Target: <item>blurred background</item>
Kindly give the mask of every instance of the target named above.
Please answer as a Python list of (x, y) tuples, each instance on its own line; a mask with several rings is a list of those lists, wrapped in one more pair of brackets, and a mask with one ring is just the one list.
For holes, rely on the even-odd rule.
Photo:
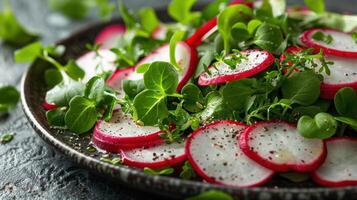
[[(122, 200), (131, 199), (158, 199), (155, 197), (132, 190), (129, 190), (102, 178), (98, 178), (87, 171), (75, 165), (65, 157), (48, 148), (34, 132), (27, 121), (19, 105), (9, 116), (0, 118), (0, 133), (9, 132), (15, 132), (15, 139), (6, 145), (0, 145), (0, 199), (118, 199)], [(40, 40), (45, 44), (49, 44), (53, 43), (59, 39), (63, 38), (95, 21), (100, 20), (96, 12), (90, 12), (89, 16), (81, 20), (72, 20), (63, 16), (62, 14), (51, 11), (48, 5), (48, 0), (10, 0), (10, 5), (17, 18), (22, 25), (31, 32), (37, 33), (41, 35)], [(18, 89), (22, 73), (26, 70), (27, 65), (15, 64), (13, 60), (13, 52), (16, 48), (12, 46), (0, 43), (0, 83), (4, 83), (16, 85)], [(357, 13), (357, 0), (326, 0), (328, 10), (340, 12)], [(123, 0), (124, 4), (129, 8), (134, 10), (139, 8), (148, 6), (158, 8), (164, 8), (171, 0)], [(303, 0), (287, 0), (289, 5), (303, 4)], [(199, 0), (200, 5), (206, 2), (212, 2), (209, 0)], [(118, 17), (118, 12), (114, 14)], [(0, 10), (4, 9), (1, 5)]]

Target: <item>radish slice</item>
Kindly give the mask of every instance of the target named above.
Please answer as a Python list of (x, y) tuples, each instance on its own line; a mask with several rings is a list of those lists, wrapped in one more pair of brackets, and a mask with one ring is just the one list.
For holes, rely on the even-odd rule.
[(217, 23), (217, 19), (216, 17), (211, 20), (207, 22), (195, 31), (195, 33), (186, 40), (186, 42), (189, 46), (193, 47), (197, 47), (198, 46), (206, 39), (218, 30)]
[(122, 150), (121, 153), (122, 159), (124, 164), (130, 166), (141, 168), (149, 167), (154, 169), (163, 168), (167, 167), (174, 166), (183, 162), (186, 160), (185, 148), (185, 142), (177, 143), (178, 142), (168, 144), (161, 140), (161, 143), (152, 146), (133, 149), (127, 150)]
[(156, 29), (152, 34), (152, 38), (158, 40), (165, 40), (167, 35), (168, 28), (165, 25), (161, 25), (156, 28)]
[(136, 124), (132, 121), (131, 116), (123, 113), (119, 111), (115, 111), (113, 116), (108, 123), (102, 120), (98, 121), (93, 134), (93, 143), (99, 147), (110, 152), (119, 152), (119, 149), (135, 148), (147, 145), (151, 145), (156, 143), (161, 139), (159, 135), (161, 131), (158, 127), (146, 126), (140, 126)]
[(107, 85), (113, 88), (118, 94), (117, 93), (118, 98), (120, 98), (124, 97), (125, 93), (123, 89), (123, 81), (129, 77), (135, 71), (135, 67), (129, 67), (125, 68), (119, 69), (107, 80)]
[(230, 2), (229, 5), (234, 5), (243, 4), (251, 8), (255, 7), (254, 6), (254, 3), (256, 2), (251, 2), (243, 0), (234, 0)]
[(238, 122), (230, 121), (218, 121), (196, 130), (189, 138), (186, 145), (186, 153), (189, 161), (196, 172), (204, 179), (209, 182), (214, 183), (233, 186), (243, 187), (258, 186), (268, 181), (273, 176), (274, 172), (260, 165), (249, 158), (243, 153), (237, 144), (239, 136), (246, 128), (246, 126)]
[(223, 62), (219, 62), (214, 64), (216, 66), (210, 66), (209, 68), (210, 76), (207, 72), (203, 72), (199, 77), (198, 84), (202, 86), (214, 85), (233, 81), (253, 76), (265, 70), (274, 63), (274, 56), (269, 53), (269, 52), (261, 50), (257, 50), (249, 50), (241, 51), (242, 55), (246, 57), (246, 59), (243, 59), (242, 62), (237, 65), (235, 69), (231, 69), (230, 66)]
[(49, 103), (45, 101), (42, 105), (45, 110), (48, 111), (49, 110), (53, 110), (58, 108), (55, 104)]
[[(178, 85), (177, 90), (180, 91), (187, 82), (192, 76), (195, 72), (198, 60), (198, 54), (195, 48), (193, 48), (189, 46), (184, 42), (178, 42), (176, 48), (176, 52), (175, 54), (177, 63), (184, 69), (183, 73), (179, 74), (179, 77), (180, 81)], [(168, 46), (167, 44), (155, 50), (150, 54), (140, 61), (136, 66), (139, 66), (143, 64), (151, 63), (157, 61), (161, 61), (170, 62), (169, 44)], [(133, 80), (137, 80), (143, 78), (143, 74), (133, 73), (128, 77), (128, 79)]]
[[(313, 48), (319, 51), (321, 49), (323, 50), (325, 54), (346, 57), (356, 58), (357, 56), (357, 45), (353, 39), (351, 34), (342, 32), (336, 30), (326, 29), (315, 28), (306, 31), (303, 33), (300, 39), (302, 43), (309, 47)], [(331, 43), (332, 44), (327, 44), (321, 41), (317, 41), (312, 38), (312, 36), (317, 32), (321, 32), (328, 35), (331, 35), (333, 39)]]
[(126, 27), (122, 25), (111, 25), (109, 26), (104, 28), (98, 35), (95, 40), (95, 44), (101, 44), (101, 48), (106, 49), (108, 49), (116, 47), (117, 44), (116, 43), (119, 37), (123, 36), (126, 30)]
[(326, 140), (326, 144), (328, 153), (325, 161), (322, 166), (312, 173), (313, 180), (319, 184), (324, 186), (337, 187), (355, 185), (357, 185), (357, 156), (356, 158), (357, 150), (357, 138), (341, 137), (336, 138), (331, 138)]
[(293, 170), (300, 172), (304, 172), (313, 171), (321, 165), (326, 155), (326, 149), (323, 140), (319, 139), (307, 139), (301, 136), (294, 125), (283, 122), (260, 122), (249, 127), (240, 138), (240, 146), (244, 153), (252, 159), (264, 166), (275, 171), (282, 172)]
[(79, 67), (85, 71), (85, 77), (83, 78), (84, 82), (86, 82), (91, 78), (97, 75), (98, 74), (108, 71), (113, 71), (117, 68), (116, 67), (115, 61), (117, 57), (112, 51), (104, 49), (102, 49), (98, 51), (99, 55), (98, 54), (97, 56), (95, 52), (90, 52), (85, 54), (79, 58), (76, 62)]

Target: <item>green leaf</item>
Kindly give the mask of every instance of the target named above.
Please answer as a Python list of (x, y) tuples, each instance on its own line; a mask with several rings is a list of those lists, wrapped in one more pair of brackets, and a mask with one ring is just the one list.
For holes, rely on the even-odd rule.
[(203, 9), (202, 14), (202, 18), (208, 21), (217, 16), (222, 9), (226, 7), (229, 1), (230, 0), (215, 0), (215, 1), (209, 4)]
[(152, 175), (170, 175), (174, 173), (174, 169), (172, 168), (168, 168), (156, 170), (146, 167), (144, 169), (144, 173)]
[(201, 13), (199, 12), (192, 12), (191, 9), (196, 2), (196, 0), (183, 0), (185, 1), (179, 0), (172, 0), (168, 7), (168, 12), (171, 17), (177, 21), (183, 24), (188, 25), (192, 24), (193, 25), (197, 25), (200, 19), (201, 15)]
[(10, 142), (12, 141), (14, 137), (14, 133), (7, 133), (3, 134), (0, 138), (0, 142), (1, 144), (5, 144)]
[(272, 8), (272, 12), (274, 17), (277, 17), (285, 14), (286, 8), (286, 0), (269, 0), (269, 2)]
[(214, 46), (212, 45), (207, 45), (209, 46), (205, 46), (201, 54), (200, 52), (201, 58), (197, 66), (195, 74), (195, 78), (198, 78), (205, 70), (205, 66), (210, 66), (211, 64), (215, 59), (215, 51), (216, 51)]
[(255, 33), (258, 28), (262, 23), (260, 20), (254, 19), (250, 21), (249, 22), (247, 26), (247, 29), (249, 33), (253, 35), (254, 33), (255, 35)]
[(352, 35), (352, 37), (356, 44), (357, 44), (357, 32), (353, 32)]
[(327, 44), (331, 44), (333, 40), (333, 37), (332, 36), (328, 34), (324, 34), (323, 32), (319, 31), (315, 32), (312, 36), (312, 37), (314, 40), (323, 42)]
[(318, 113), (313, 119), (309, 116), (304, 116), (299, 119), (298, 123), (297, 128), (301, 135), (307, 138), (313, 138), (326, 139), (331, 137), (336, 133), (338, 125), (337, 122), (333, 116), (327, 113)]
[(251, 36), (251, 35), (247, 29), (247, 27), (244, 23), (240, 22), (237, 23), (233, 25), (231, 32), (231, 35), (234, 40), (238, 42), (242, 42), (247, 40), (252, 37)]
[(40, 54), (43, 47), (41, 43), (39, 42), (35, 42), (26, 46), (21, 49), (15, 51), (14, 56), (15, 54), (15, 61), (18, 62), (24, 62), (22, 63), (29, 62), (33, 62)]
[(308, 8), (316, 13), (322, 14), (325, 10), (325, 5), (324, 0), (304, 0), (305, 4)]
[(250, 20), (253, 14), (252, 9), (244, 5), (233, 5), (235, 6), (230, 6), (228, 7), (218, 15), (218, 28), (219, 32), (223, 38), (224, 42), (224, 47), (226, 55), (227, 54), (229, 54), (231, 49), (231, 44), (232, 40), (231, 36), (231, 32), (233, 25), (239, 22), (246, 23)]
[(260, 25), (256, 32), (254, 39), (254, 44), (255, 44), (261, 48), (273, 53), (279, 48), (284, 41), (284, 39), (283, 34), (279, 26), (267, 23), (262, 23), (264, 24)]
[(233, 197), (230, 195), (224, 192), (213, 190), (205, 192), (204, 192), (199, 195), (185, 199), (188, 200), (233, 200)]
[(125, 92), (125, 94), (129, 96), (129, 98), (133, 98), (138, 94), (145, 89), (144, 81), (142, 79), (138, 80), (131, 80), (127, 79), (123, 81), (123, 88)]
[(99, 16), (103, 19), (105, 20), (109, 20), (112, 14), (115, 9), (115, 4), (110, 2), (110, 0), (96, 0), (96, 3), (98, 8)]
[(169, 63), (165, 62), (153, 62), (150, 66), (150, 68), (146, 71), (144, 75), (144, 79), (145, 87), (148, 89), (159, 91), (160, 93), (167, 94), (172, 94), (176, 92), (176, 90), (178, 83), (178, 76), (177, 72), (174, 67), (174, 66)]
[(205, 122), (217, 119), (229, 119), (231, 116), (232, 110), (230, 109), (227, 110), (224, 106), (224, 102), (222, 96), (217, 92), (210, 92), (206, 97), (205, 107), (204, 110), (199, 113), (197, 113), (197, 117), (199, 118), (201, 122)]
[(81, 79), (85, 76), (85, 72), (78, 66), (74, 60), (70, 60), (67, 64), (64, 69), (66, 73), (66, 74), (74, 80), (76, 80), (76, 81)]
[(7, 85), (3, 85), (1, 86), (0, 87), (0, 114), (8, 112), (8, 111), (16, 106), (20, 98), (20, 95), (16, 88), (13, 86)]
[(355, 119), (350, 118), (346, 117), (335, 117), (335, 121), (336, 120), (343, 123), (348, 125), (356, 131), (357, 131), (357, 120)]
[(84, 0), (86, 1), (80, 0), (50, 0), (49, 3), (50, 8), (54, 11), (60, 12), (60, 13), (69, 18), (78, 20), (83, 19), (89, 14), (89, 11), (94, 2), (95, 1), (89, 0)]
[(170, 54), (170, 62), (177, 70), (181, 72), (182, 71), (182, 67), (177, 63), (176, 58), (176, 49), (177, 43), (183, 39), (185, 35), (185, 31), (176, 31), (172, 37), (171, 37), (169, 46)]
[(146, 72), (149, 68), (150, 67), (150, 63), (145, 63), (147, 64), (142, 64), (136, 68), (136, 72), (141, 74)]
[(83, 83), (79, 82), (71, 81), (71, 82), (67, 84), (61, 83), (57, 85), (46, 93), (46, 102), (57, 105), (57, 106), (62, 107), (68, 106), (70, 101), (73, 97), (78, 95), (81, 96), (84, 94), (85, 86)]
[(139, 12), (140, 22), (143, 27), (147, 32), (151, 33), (156, 30), (159, 25), (160, 25), (160, 21), (159, 21), (153, 8), (147, 7), (146, 8), (142, 8)]
[(228, 83), (223, 89), (222, 91), (223, 99), (227, 106), (234, 110), (243, 111), (251, 96), (255, 93), (257, 85), (257, 81), (254, 79), (241, 79), (241, 80), (233, 82)]
[(48, 121), (52, 126), (59, 127), (65, 127), (65, 116), (66, 112), (62, 109), (58, 108), (60, 109), (56, 109), (52, 110), (46, 112), (46, 117)]
[(340, 89), (336, 94), (334, 100), (335, 107), (338, 113), (343, 116), (346, 117), (353, 118), (357, 118), (357, 103), (356, 105), (357, 99), (357, 95), (353, 88), (347, 87)]
[(168, 110), (165, 101), (165, 95), (159, 91), (153, 90), (144, 90), (135, 97), (134, 101), (134, 105), (135, 111), (134, 115), (136, 119), (134, 120), (138, 120), (146, 125), (146, 126), (157, 125), (159, 121), (168, 117)]
[(85, 91), (84, 93), (87, 98), (94, 101), (96, 104), (97, 105), (102, 101), (104, 97), (105, 83), (104, 79), (102, 77), (96, 76), (95, 76), (88, 81), (86, 85)]
[(92, 101), (83, 97), (77, 96), (72, 99), (71, 100), (69, 104), (69, 109), (66, 114), (65, 117), (65, 123), (68, 129), (76, 133), (81, 134), (86, 132), (93, 128), (93, 127), (98, 119), (99, 114), (96, 109), (95, 102)]
[(123, 3), (124, 2), (120, 2), (119, 4), (119, 8), (120, 14), (125, 24), (128, 29), (132, 29), (135, 28), (137, 23), (135, 18), (133, 14), (127, 9)]
[(189, 162), (190, 161), (185, 161), (184, 165), (182, 166), (182, 170), (180, 174), (180, 178), (187, 180), (189, 180), (196, 177), (197, 176), (194, 170)]
[(201, 91), (195, 84), (189, 83), (183, 87), (181, 92), (183, 96), (184, 101), (183, 103), (183, 107), (190, 112), (196, 113), (197, 112), (201, 111), (203, 108), (203, 100), (204, 98)]
[(55, 69), (49, 69), (45, 71), (45, 79), (47, 86), (51, 87), (51, 88), (58, 84), (62, 82), (63, 78), (61, 72), (59, 70)]
[(320, 95), (320, 80), (318, 76), (314, 72), (310, 71), (303, 71), (305, 72), (295, 73), (289, 78), (284, 81), (282, 85), (282, 89), (283, 97), (287, 99), (289, 99), (294, 103), (295, 103), (306, 106), (311, 105), (316, 102)]
[(3, 4), (3, 9), (0, 13), (0, 39), (3, 41), (12, 45), (18, 46), (22, 46), (28, 44), (33, 41), (37, 38), (37, 35), (30, 33), (19, 23), (10, 7), (9, 2), (6, 0)]

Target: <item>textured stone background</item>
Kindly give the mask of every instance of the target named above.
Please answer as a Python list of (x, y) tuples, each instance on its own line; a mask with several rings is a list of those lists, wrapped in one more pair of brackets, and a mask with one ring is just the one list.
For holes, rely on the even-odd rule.
[[(0, 118), (0, 134), (7, 132), (15, 132), (15, 138), (11, 143), (4, 145), (0, 145), (0, 199), (116, 199), (120, 200), (157, 199), (159, 198), (136, 191), (126, 189), (124, 187), (98, 177), (92, 174), (85, 169), (78, 167), (65, 157), (57, 153), (46, 145), (33, 131), (27, 121), (19, 105), (10, 115)], [(41, 40), (46, 44), (52, 43), (58, 39), (66, 37), (72, 32), (79, 29), (95, 19), (91, 18), (83, 22), (71, 22), (57, 14), (50, 13), (47, 7), (47, 0), (11, 0), (11, 4), (20, 21), (33, 31), (40, 33), (42, 36)], [(14, 64), (12, 54), (14, 49), (8, 46), (0, 45), (0, 83), (7, 83), (19, 86), (21, 76), (27, 65)], [(329, 9), (341, 11), (357, 12), (357, 0), (327, 0)], [(135, 9), (144, 6), (164, 6), (170, 0), (123, 0), (128, 6)], [(300, 1), (287, 0), (292, 4)]]

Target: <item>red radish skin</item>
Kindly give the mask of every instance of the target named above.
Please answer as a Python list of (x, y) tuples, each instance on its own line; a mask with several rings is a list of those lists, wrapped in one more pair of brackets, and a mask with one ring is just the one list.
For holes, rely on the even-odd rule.
[(239, 149), (238, 142), (239, 135), (243, 132), (246, 127), (244, 124), (233, 121), (218, 121), (197, 129), (189, 138), (186, 144), (186, 153), (189, 161), (196, 172), (207, 182), (238, 187), (251, 187), (261, 185), (270, 180), (274, 173), (274, 172), (260, 165), (249, 158)]
[(165, 25), (162, 25), (158, 26), (152, 34), (152, 38), (158, 40), (165, 40), (166, 38), (168, 29), (167, 28)]
[[(198, 61), (198, 54), (196, 49), (191, 47), (184, 42), (179, 42), (176, 47), (176, 60), (179, 65), (184, 69), (183, 73), (179, 75), (179, 79), (180, 79), (177, 89), (177, 91), (181, 91), (181, 90), (184, 86), (190, 79), (193, 75), (195, 73)], [(161, 61), (170, 62), (170, 60), (169, 45), (166, 44), (153, 51), (153, 52), (140, 61), (136, 66), (137, 67), (143, 64), (150, 63), (157, 61)], [(132, 73), (128, 78), (128, 79), (135, 80), (142, 78), (142, 74), (134, 73)]]
[(134, 71), (135, 73), (135, 67), (129, 67), (125, 68), (119, 69), (107, 80), (107, 85), (114, 89), (118, 94), (117, 93), (118, 98), (124, 97), (125, 94), (123, 90), (123, 81), (129, 77)]
[(311, 174), (314, 181), (319, 184), (323, 186), (334, 187), (341, 187), (348, 186), (357, 185), (357, 161), (356, 157), (357, 151), (357, 139), (349, 137), (338, 137), (334, 138), (326, 139), (326, 144), (328, 153), (325, 161), (323, 165)]
[(160, 143), (150, 146), (146, 147), (142, 147), (128, 150), (121, 150), (121, 155), (123, 164), (139, 168), (143, 168), (148, 167), (153, 169), (157, 169), (176, 166), (184, 162), (187, 158), (185, 152), (185, 142), (180, 143), (176, 143), (167, 144), (161, 138)]
[(277, 172), (285, 172), (292, 170), (299, 172), (309, 172), (317, 169), (323, 162), (326, 156), (326, 146), (322, 139), (306, 139), (301, 136), (294, 125), (279, 121), (280, 122), (263, 122), (257, 123), (247, 128), (240, 138), (240, 147), (246, 155), (260, 164), (268, 168)]
[(106, 49), (114, 48), (115, 47), (117, 38), (122, 36), (125, 34), (126, 28), (125, 26), (121, 25), (111, 25), (106, 27), (98, 34), (98, 35), (95, 40), (95, 44), (100, 44), (101, 46), (101, 48)]
[(209, 70), (211, 74), (210, 76), (207, 72), (203, 72), (199, 77), (198, 83), (200, 86), (204, 86), (220, 84), (238, 80), (243, 78), (247, 78), (253, 76), (262, 72), (269, 68), (274, 62), (274, 56), (268, 52), (263, 50), (251, 49), (253, 50), (245, 50), (240, 52), (248, 58), (244, 59), (241, 63), (236, 66), (236, 69), (232, 70), (228, 65), (222, 62), (217, 64), (216, 63), (216, 67), (210, 66), (208, 70)]
[[(323, 50), (326, 55), (331, 55), (344, 57), (357, 58), (357, 46), (350, 33), (346, 33), (335, 30), (329, 29), (325, 29), (316, 28), (305, 31), (300, 38), (301, 42), (308, 47), (313, 48), (317, 51), (321, 49)], [(330, 35), (334, 38), (331, 44), (327, 44), (323, 42), (314, 40), (312, 37), (314, 33), (318, 32), (319, 31)]]
[[(186, 43), (190, 46), (195, 48), (196, 47), (200, 45), (205, 38), (207, 38), (217, 30), (217, 18), (215, 17), (207, 22), (195, 31), (195, 33), (186, 40)], [(213, 33), (211, 32), (213, 29)]]
[(228, 4), (230, 5), (234, 5), (243, 4), (251, 8), (255, 7), (254, 6), (254, 3), (253, 2), (249, 2), (242, 0), (233, 0)]
[(108, 123), (102, 120), (98, 121), (93, 134), (93, 143), (102, 149), (107, 151), (114, 152), (119, 152), (120, 149), (134, 148), (154, 144), (161, 140), (160, 134), (163, 132), (157, 127), (139, 126), (133, 122), (130, 115), (122, 113), (121, 111), (115, 111), (112, 117)]
[(95, 76), (100, 73), (107, 71), (114, 71), (116, 70), (116, 66), (115, 62), (117, 57), (114, 53), (109, 50), (105, 49), (100, 49), (99, 51), (98, 49), (99, 56), (97, 56), (95, 52), (89, 52), (85, 54), (76, 60), (77, 65), (82, 69), (85, 71), (85, 76), (83, 79), (84, 82), (86, 82), (91, 78)]
[(45, 110), (48, 111), (49, 110), (53, 110), (58, 108), (55, 104), (49, 103), (45, 101), (42, 105)]

